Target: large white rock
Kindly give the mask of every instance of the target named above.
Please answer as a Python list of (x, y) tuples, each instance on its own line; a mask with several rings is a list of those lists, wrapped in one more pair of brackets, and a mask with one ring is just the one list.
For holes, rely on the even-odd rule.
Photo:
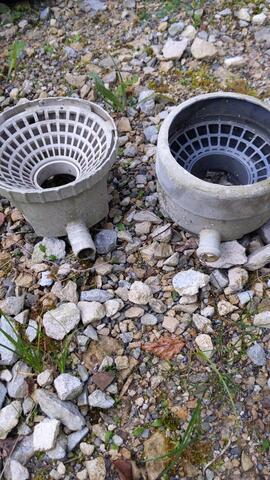
[(0, 439), (5, 439), (10, 431), (17, 425), (22, 411), (21, 403), (17, 400), (15, 400), (5, 407), (0, 410)]
[(57, 340), (61, 340), (71, 331), (77, 326), (80, 320), (80, 311), (75, 303), (65, 303), (53, 310), (47, 311), (43, 317), (43, 324), (45, 331), (48, 336)]
[(106, 313), (106, 311), (104, 305), (99, 302), (95, 301), (90, 302), (86, 301), (80, 301), (78, 304), (81, 313), (82, 319), (83, 324), (86, 325), (93, 322), (101, 320), (105, 317)]
[(11, 459), (10, 464), (10, 480), (25, 480), (29, 479), (29, 473), (27, 468), (17, 461), (13, 459)]
[(67, 373), (63, 373), (65, 374), (60, 374), (54, 381), (54, 386), (57, 392), (58, 396), (61, 400), (72, 400), (78, 396), (81, 392), (83, 388), (83, 385), (79, 378), (74, 376)]
[(166, 41), (166, 42), (162, 50), (164, 58), (167, 60), (180, 59), (182, 56), (188, 44), (188, 40), (185, 38), (179, 41), (175, 41), (170, 38)]
[(0, 365), (13, 365), (16, 361), (18, 357), (14, 351), (14, 346), (12, 342), (8, 339), (5, 333), (9, 336), (13, 338), (13, 340), (17, 340), (18, 336), (15, 330), (14, 322), (10, 318), (9, 322), (3, 315), (0, 319)]
[(216, 55), (217, 54), (217, 50), (215, 46), (205, 40), (196, 37), (193, 43), (192, 42), (191, 50), (192, 56), (196, 59), (200, 59), (212, 57)]
[(52, 449), (55, 445), (56, 441), (59, 431), (60, 425), (60, 421), (56, 419), (45, 419), (34, 427), (33, 438), (33, 445), (35, 451), (46, 451)]
[(152, 297), (151, 288), (150, 290), (149, 286), (144, 283), (140, 281), (135, 281), (131, 286), (128, 297), (130, 302), (137, 304), (146, 305), (147, 305)]
[(105, 480), (106, 478), (106, 469), (104, 459), (102, 456), (100, 456), (90, 461), (86, 461), (85, 464), (88, 473), (89, 479), (90, 480)]
[(174, 276), (172, 281), (173, 287), (181, 296), (186, 295), (190, 296), (195, 295), (199, 292), (199, 289), (205, 287), (209, 282), (209, 276), (203, 273), (196, 271), (193, 268), (188, 270), (179, 272)]

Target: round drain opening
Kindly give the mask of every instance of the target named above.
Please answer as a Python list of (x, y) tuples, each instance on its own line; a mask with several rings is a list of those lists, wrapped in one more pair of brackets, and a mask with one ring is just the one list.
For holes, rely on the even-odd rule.
[(236, 157), (222, 153), (217, 153), (213, 154), (209, 154), (203, 155), (199, 158), (197, 158), (190, 171), (195, 176), (210, 183), (214, 183), (226, 185), (244, 185), (249, 183), (249, 172), (245, 164)]
[(48, 163), (41, 165), (35, 173), (34, 176), (34, 183), (39, 187), (43, 189), (47, 189), (59, 187), (63, 186), (75, 181), (79, 174), (79, 169), (74, 165), (68, 161), (64, 161), (51, 159)]

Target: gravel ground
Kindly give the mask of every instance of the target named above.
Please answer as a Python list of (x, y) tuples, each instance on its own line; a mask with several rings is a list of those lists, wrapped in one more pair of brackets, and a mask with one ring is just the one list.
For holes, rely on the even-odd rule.
[[(155, 158), (158, 129), (172, 106), (198, 93), (223, 90), (249, 94), (270, 102), (270, 2), (231, 0), (185, 2), (178, 0), (154, 1), (57, 0), (49, 6), (17, 4), (10, 9), (0, 3), (0, 111), (27, 100), (57, 96), (70, 96), (96, 101), (110, 112), (117, 124), (120, 139), (118, 157), (109, 177), (110, 210), (108, 216), (92, 230), (98, 252), (95, 261), (78, 261), (71, 252), (68, 242), (38, 238), (20, 212), (2, 197), (0, 201), (0, 307), (3, 314), (0, 321), (0, 453), (1, 479), (125, 480), (188, 479), (226, 480), (270, 478), (269, 448), (270, 364), (270, 246), (270, 224), (240, 240), (223, 244), (223, 258), (214, 266), (201, 265), (196, 255), (197, 238), (161, 215), (156, 189)], [(107, 105), (99, 95), (91, 75), (96, 72), (113, 91), (119, 84), (119, 71), (128, 93), (121, 112)], [(55, 326), (55, 321), (63, 325), (63, 336)]]

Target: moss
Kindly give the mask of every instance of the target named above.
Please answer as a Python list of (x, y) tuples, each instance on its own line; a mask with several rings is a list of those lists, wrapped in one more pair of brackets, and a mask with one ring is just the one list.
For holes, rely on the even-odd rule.
[(188, 70), (184, 72), (180, 71), (178, 73), (180, 76), (180, 83), (185, 87), (190, 87), (193, 89), (198, 89), (202, 90), (207, 93), (213, 91), (220, 90), (221, 88), (219, 83), (215, 76), (210, 72), (209, 68), (206, 64), (195, 70)]
[(149, 88), (156, 91), (156, 92), (164, 94), (169, 92), (169, 85), (167, 85), (162, 82), (157, 82), (153, 80), (148, 83), (148, 88)]
[(187, 462), (192, 464), (193, 465), (199, 466), (205, 464), (210, 458), (212, 453), (213, 447), (212, 443), (208, 441), (194, 441), (196, 442), (192, 442), (188, 448), (184, 453), (182, 459), (183, 463)]
[(233, 78), (232, 76), (232, 78), (227, 80), (226, 83), (225, 91), (230, 91), (235, 92), (240, 94), (244, 94), (252, 96), (259, 97), (260, 96), (258, 92), (253, 88), (252, 88), (247, 80), (237, 77)]

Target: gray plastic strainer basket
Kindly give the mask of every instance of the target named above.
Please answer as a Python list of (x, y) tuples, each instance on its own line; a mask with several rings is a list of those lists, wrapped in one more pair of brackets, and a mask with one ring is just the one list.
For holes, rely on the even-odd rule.
[(210, 170), (219, 171), (225, 171), (229, 176), (231, 182), (235, 185), (243, 185), (252, 184), (264, 180), (270, 176), (270, 141), (254, 131), (251, 126), (243, 124), (236, 120), (235, 122), (223, 120), (222, 112), (218, 118), (201, 122), (176, 133), (170, 139), (170, 146), (172, 154), (178, 163), (186, 170), (199, 178), (204, 179), (206, 172)]
[(108, 211), (107, 186), (107, 176), (110, 168), (116, 157), (117, 132), (112, 118), (100, 107), (93, 103), (74, 98), (51, 98), (26, 103), (7, 110), (0, 115), (0, 192), (9, 199), (21, 210), (38, 235), (47, 236), (61, 236), (66, 234), (67, 225), (78, 223), (90, 227), (105, 217)]

